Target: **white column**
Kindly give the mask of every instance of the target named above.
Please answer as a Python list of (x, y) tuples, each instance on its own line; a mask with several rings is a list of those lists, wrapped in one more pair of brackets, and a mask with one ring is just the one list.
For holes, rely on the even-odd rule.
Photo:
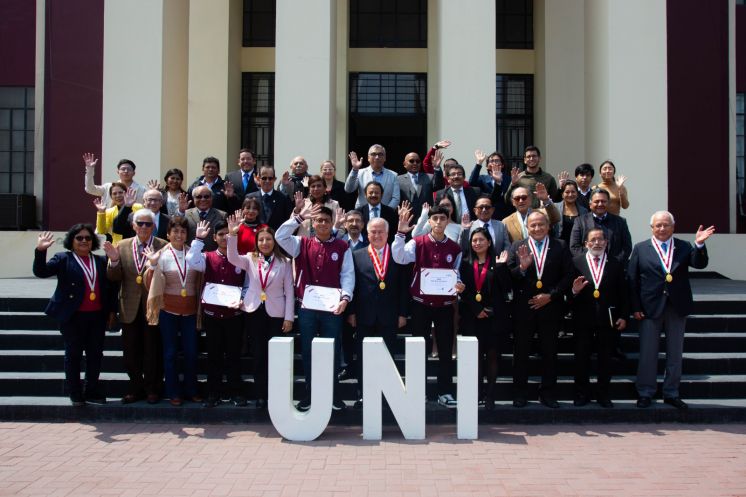
[(495, 2), (480, 0), (431, 0), (428, 5), (435, 9), (436, 22), (429, 27), (434, 31), (429, 37), (429, 61), (437, 60), (437, 65), (429, 68), (428, 89), (428, 100), (434, 99), (435, 106), (428, 105), (428, 109), (436, 109), (436, 115), (428, 115), (428, 121), (435, 124), (435, 131), (428, 129), (428, 135), (451, 140), (453, 144), (446, 155), (454, 157), (467, 168), (468, 174), (474, 161), (474, 149), (493, 150), (496, 142), (495, 95)]
[[(332, 157), (335, 151), (336, 121), (335, 105), (337, 76), (335, 68), (336, 52), (336, 2), (332, 0), (306, 0), (302, 2), (287, 0), (277, 0), (276, 5), (275, 118), (275, 162), (279, 174), (288, 165), (294, 156), (303, 155), (308, 162), (310, 171), (317, 171), (321, 161)], [(338, 164), (338, 169), (344, 168), (345, 164)]]
[(478, 391), (479, 383), (483, 380), (478, 376), (479, 353), (477, 337), (458, 335), (457, 340), (458, 355), (457, 370), (457, 439), (478, 439)]

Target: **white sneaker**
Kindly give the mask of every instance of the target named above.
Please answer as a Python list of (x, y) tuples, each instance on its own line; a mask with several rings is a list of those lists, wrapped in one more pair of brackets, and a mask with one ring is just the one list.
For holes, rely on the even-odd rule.
[(438, 398), (438, 403), (443, 406), (449, 408), (453, 408), (457, 407), (457, 402), (453, 397), (451, 394), (446, 394), (444, 395), (440, 395)]

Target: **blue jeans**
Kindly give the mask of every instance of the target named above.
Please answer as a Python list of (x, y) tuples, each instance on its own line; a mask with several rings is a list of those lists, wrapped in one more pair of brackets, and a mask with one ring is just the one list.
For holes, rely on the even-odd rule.
[(179, 385), (179, 378), (176, 366), (178, 347), (178, 340), (180, 335), (184, 358), (184, 369), (183, 376), (184, 380), (183, 393), (188, 398), (197, 396), (197, 378), (196, 374), (197, 352), (196, 315), (185, 316), (172, 314), (164, 311), (160, 311), (159, 319), (163, 346), (165, 382), (165, 396), (172, 399), (182, 397), (182, 391)]
[(335, 348), (333, 374), (333, 384), (335, 399), (336, 395), (338, 382), (337, 375), (339, 368), (339, 353), (337, 345), (339, 343), (343, 324), (342, 315), (335, 315), (329, 312), (303, 309), (298, 309), (298, 325), (300, 330), (302, 359), (305, 377), (307, 395), (310, 399), (311, 389), (311, 351), (312, 341), (316, 336), (324, 338), (331, 338), (335, 340)]

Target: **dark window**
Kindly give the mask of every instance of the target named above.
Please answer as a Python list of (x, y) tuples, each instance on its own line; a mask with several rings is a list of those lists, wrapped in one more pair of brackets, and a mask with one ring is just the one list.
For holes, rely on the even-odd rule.
[(496, 99), (497, 149), (503, 153), (510, 166), (522, 166), (523, 149), (533, 143), (533, 75), (505, 75), (497, 74), (496, 79)]
[(410, 48), (427, 48), (427, 0), (350, 0), (349, 9), (350, 16), (349, 23), (349, 46), (353, 48), (380, 48), (387, 47)]
[(533, 49), (533, 0), (496, 0), (496, 49)]
[(34, 150), (34, 87), (0, 87), (0, 193), (33, 194)]
[(266, 164), (273, 165), (275, 112), (274, 107), (274, 83), (275, 77), (274, 73), (243, 73), (242, 90), (241, 137), (241, 146), (254, 149), (256, 162), (261, 165)]
[(362, 114), (424, 114), (426, 110), (426, 74), (396, 73), (355, 73), (350, 75), (350, 112)]
[(737, 233), (746, 233), (746, 172), (745, 157), (746, 153), (744, 111), (746, 94), (738, 92), (736, 104), (736, 171), (737, 193)]
[(276, 0), (244, 0), (243, 5), (243, 47), (275, 47)]

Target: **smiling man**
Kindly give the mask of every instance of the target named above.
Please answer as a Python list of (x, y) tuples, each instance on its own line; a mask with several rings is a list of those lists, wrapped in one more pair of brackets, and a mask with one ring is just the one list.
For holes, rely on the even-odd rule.
[(349, 156), (352, 167), (345, 183), (345, 191), (349, 193), (358, 192), (358, 197), (355, 208), (359, 209), (368, 202), (365, 197), (365, 186), (374, 181), (382, 185), (383, 190), (382, 203), (392, 208), (397, 208), (400, 202), (400, 191), (397, 177), (394, 172), (385, 168), (386, 154), (385, 148), (381, 145), (375, 144), (370, 147), (368, 153), (369, 167), (362, 168), (363, 161), (358, 156), (356, 152), (350, 152)]

